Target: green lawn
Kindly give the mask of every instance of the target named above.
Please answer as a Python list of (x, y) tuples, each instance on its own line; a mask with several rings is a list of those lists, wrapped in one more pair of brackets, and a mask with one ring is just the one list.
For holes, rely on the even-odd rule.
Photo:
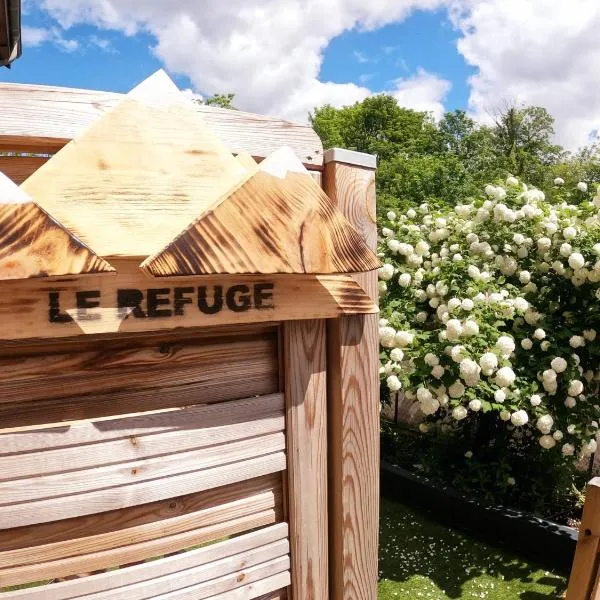
[(564, 577), (527, 562), (516, 555), (485, 544), (463, 534), (433, 522), (422, 514), (402, 505), (382, 498), (380, 524), (379, 600), (444, 600), (449, 599), (524, 600), (536, 600), (560, 598), (565, 589), (566, 581)]

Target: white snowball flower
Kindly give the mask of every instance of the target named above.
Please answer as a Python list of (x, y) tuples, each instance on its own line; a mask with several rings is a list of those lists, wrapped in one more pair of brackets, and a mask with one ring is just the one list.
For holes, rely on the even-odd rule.
[(547, 351), (550, 347), (550, 342), (546, 341), (542, 341), (540, 345), (540, 346), (543, 351)]
[(449, 340), (457, 340), (462, 335), (463, 331), (463, 327), (461, 323), (458, 319), (450, 319), (446, 324), (447, 331), (447, 335)]
[(567, 408), (571, 409), (575, 407), (577, 403), (576, 399), (568, 395), (564, 402), (564, 404)]
[(559, 186), (565, 185), (564, 184), (564, 179), (563, 179), (560, 177), (556, 177), (554, 180), (554, 185)]
[(455, 311), (455, 310), (461, 306), (461, 300), (457, 298), (451, 298), (448, 302), (448, 310), (451, 312)]
[(537, 240), (537, 246), (539, 251), (541, 252), (545, 252), (551, 247), (552, 243), (552, 242), (549, 238), (545, 237), (542, 237)]
[(584, 446), (583, 451), (583, 456), (589, 456), (597, 451), (597, 444), (596, 440), (592, 439)]
[(427, 433), (429, 430), (429, 425), (425, 423), (420, 423), (419, 425), (419, 429), (421, 433)]
[(567, 362), (564, 358), (560, 357), (555, 357), (551, 362), (551, 368), (557, 373), (561, 373), (565, 371), (567, 367)]
[(556, 445), (556, 442), (554, 438), (550, 435), (544, 435), (539, 438), (539, 444), (545, 449), (550, 449)]
[(394, 273), (394, 268), (392, 264), (387, 263), (383, 265), (383, 266), (379, 268), (378, 272), (379, 278), (385, 281), (387, 281), (391, 279)]
[(542, 380), (545, 382), (556, 382), (557, 376), (557, 374), (555, 370), (551, 369), (546, 369), (542, 374)]
[(578, 190), (584, 193), (585, 193), (589, 190), (588, 189), (587, 183), (583, 182), (578, 182), (577, 187)]
[(568, 259), (568, 263), (571, 268), (576, 269), (581, 269), (585, 264), (585, 260), (582, 254), (577, 252), (573, 252)]
[(577, 236), (577, 231), (575, 227), (569, 226), (563, 230), (563, 237), (568, 240), (573, 239)]
[(573, 252), (573, 250), (572, 245), (566, 242), (561, 244), (559, 251), (560, 255), (564, 257), (569, 257)]
[(506, 336), (500, 336), (496, 342), (495, 347), (500, 351), (503, 356), (509, 356), (515, 349), (515, 343), (512, 337)]
[(547, 414), (542, 416), (537, 419), (536, 426), (539, 431), (544, 434), (549, 434), (551, 430), (554, 423), (553, 418)]
[(433, 367), (439, 365), (439, 361), (440, 362), (438, 357), (432, 353), (427, 353), (424, 358), (425, 363), (429, 366)]
[(460, 364), (459, 370), (461, 378), (463, 379), (468, 386), (472, 387), (476, 385), (479, 381), (480, 368), (478, 364), (473, 360), (469, 358), (465, 358)]
[(511, 422), (514, 426), (522, 426), (528, 423), (529, 419), (528, 414), (523, 410), (519, 410), (511, 414), (510, 418)]
[(456, 345), (451, 348), (450, 353), (451, 357), (454, 362), (459, 363), (463, 361), (466, 357), (465, 350), (462, 345)]
[(390, 212), (387, 212), (387, 217), (390, 221), (394, 221), (396, 218), (396, 213), (392, 211), (388, 211)]
[(451, 398), (459, 398), (463, 396), (465, 392), (466, 388), (465, 387), (460, 380), (456, 380), (448, 389), (448, 392)]
[(569, 443), (565, 443), (562, 447), (561, 450), (563, 455), (566, 456), (573, 456), (575, 451), (575, 446)]
[(530, 398), (530, 404), (534, 407), (538, 406), (541, 404), (542, 400), (541, 396), (537, 394), (533, 394)]
[(529, 350), (533, 347), (533, 343), (532, 340), (528, 338), (524, 338), (521, 342), (522, 349)]
[(573, 335), (569, 340), (569, 344), (572, 348), (576, 348), (585, 346), (585, 338), (581, 336)]
[(524, 312), (528, 309), (529, 305), (528, 301), (523, 298), (519, 297), (518, 297), (514, 299), (513, 303), (516, 310), (520, 312)]
[(471, 311), (474, 307), (474, 302), (470, 299), (467, 298), (462, 300), (461, 304), (461, 308), (466, 311)]
[(516, 485), (516, 481), (514, 477), (508, 477), (507, 480), (507, 484), (512, 486)]
[(469, 450), (464, 453), (464, 457), (468, 459), (471, 459), (473, 456), (473, 452)]
[(379, 328), (379, 336), (381, 345), (385, 347), (393, 347), (394, 343), (394, 337), (397, 331), (392, 327), (388, 326), (384, 326)]
[(387, 291), (387, 286), (385, 281), (378, 280), (378, 291), (380, 296), (383, 296)]
[(499, 387), (508, 387), (514, 383), (516, 377), (514, 371), (509, 367), (503, 367), (497, 371), (496, 376), (496, 382)]
[(562, 432), (563, 431), (557, 430), (552, 434), (552, 436), (556, 441), (560, 441), (562, 440), (564, 436)]
[(479, 334), (479, 326), (476, 321), (470, 320), (466, 320), (463, 326), (463, 335), (469, 336), (473, 336)]
[(530, 282), (531, 280), (531, 275), (529, 271), (524, 270), (519, 272), (519, 279), (522, 284), (526, 284)]
[(542, 340), (546, 337), (546, 333), (543, 329), (539, 328), (538, 328), (534, 331), (533, 336), (536, 340)]
[(472, 411), (477, 412), (481, 409), (482, 405), (481, 401), (478, 399), (474, 399), (469, 402), (469, 407)]
[(414, 339), (414, 334), (406, 331), (397, 331), (394, 338), (394, 343), (396, 347), (402, 348), (406, 347), (412, 343)]
[(386, 237), (390, 237), (394, 234), (393, 230), (384, 227), (381, 231), (383, 236)]
[(568, 395), (573, 397), (583, 393), (584, 388), (583, 383), (579, 380), (572, 380), (569, 384), (568, 391)]
[(519, 184), (519, 182), (517, 178), (513, 176), (509, 176), (506, 180), (506, 184), (510, 186), (518, 186)]
[(576, 432), (576, 426), (572, 424), (567, 427), (567, 432), (572, 435)]
[(423, 400), (421, 400), (419, 405), (421, 410), (423, 414), (427, 415), (431, 415), (435, 413), (439, 409), (440, 405), (439, 401), (434, 397)]
[(409, 209), (406, 213), (409, 219), (413, 219), (415, 218), (417, 214), (415, 210), (413, 209)]
[(391, 360), (398, 362), (402, 361), (404, 357), (404, 355), (403, 351), (399, 348), (395, 348), (391, 350), (390, 355)]
[(408, 273), (403, 273), (398, 277), (398, 282), (400, 286), (405, 288), (409, 286), (411, 282), (411, 275)]
[(506, 397), (506, 392), (502, 389), (497, 389), (494, 393), (494, 397), (495, 401), (499, 403), (503, 403), (505, 401)]
[(499, 415), (501, 420), (504, 421), (509, 421), (511, 418), (511, 414), (510, 412), (506, 410), (502, 410)]
[(497, 369), (498, 365), (498, 359), (495, 353), (487, 352), (482, 355), (479, 360), (479, 364), (481, 368), (484, 375), (488, 376), (492, 374)]
[(459, 421), (467, 417), (467, 409), (463, 406), (458, 406), (454, 408), (452, 412), (452, 416), (455, 420)]
[(400, 381), (397, 376), (393, 375), (387, 378), (386, 382), (388, 387), (390, 391), (395, 392), (399, 391), (400, 390), (402, 386)]
[(594, 341), (596, 338), (597, 333), (596, 330), (592, 329), (588, 329), (583, 331), (583, 336), (586, 340), (590, 341)]
[(445, 369), (442, 365), (437, 365), (433, 367), (431, 373), (434, 378), (439, 379), (445, 374)]

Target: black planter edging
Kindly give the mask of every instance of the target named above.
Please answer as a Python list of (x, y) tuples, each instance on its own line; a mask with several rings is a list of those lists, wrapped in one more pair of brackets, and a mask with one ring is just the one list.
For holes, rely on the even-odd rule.
[(436, 486), (428, 479), (382, 461), (381, 468), (381, 494), (387, 498), (399, 501), (413, 508), (428, 512), (434, 520), (451, 527), (468, 533), (487, 543), (499, 545), (547, 568), (552, 568), (568, 575), (570, 570), (577, 540), (577, 531), (570, 527), (562, 526), (526, 513), (503, 507), (486, 506), (462, 496), (453, 488)]

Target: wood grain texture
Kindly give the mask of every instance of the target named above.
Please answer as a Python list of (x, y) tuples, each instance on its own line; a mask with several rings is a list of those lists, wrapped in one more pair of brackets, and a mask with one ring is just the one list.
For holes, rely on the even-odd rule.
[[(119, 102), (124, 96), (115, 93), (80, 89), (33, 85), (2, 83), (0, 87), (0, 104), (3, 109), (0, 118), (0, 150), (48, 153), (56, 152)], [(307, 125), (250, 113), (196, 104), (195, 108), (212, 130), (221, 138), (231, 151), (236, 153), (245, 152), (257, 158), (263, 158), (283, 145), (291, 146), (295, 153), (305, 165), (322, 166), (323, 154), (321, 141), (315, 132)]]
[(187, 594), (193, 590), (194, 596), (188, 595), (182, 597), (206, 598), (214, 594), (225, 592), (287, 570), (289, 566), (287, 532), (286, 524), (277, 524), (228, 540), (170, 557), (94, 576), (42, 587), (8, 593), (6, 597), (52, 600), (62, 600), (83, 596), (101, 600), (141, 600), (160, 597), (164, 594), (183, 592)]
[(329, 598), (328, 583), (327, 465), (327, 438), (326, 337), (325, 321), (315, 320), (284, 323), (285, 387), (287, 418), (288, 467), (287, 473), (288, 505), (290, 529), (292, 588), (294, 598), (306, 600), (320, 600)]
[[(334, 318), (341, 314), (350, 314), (377, 311), (377, 307), (354, 280), (345, 275), (277, 275), (247, 276), (237, 275), (196, 278), (166, 278), (159, 283), (140, 272), (137, 264), (130, 261), (112, 261), (118, 272), (114, 275), (73, 278), (40, 282), (33, 280), (3, 282), (3, 293), (0, 297), (0, 339), (9, 340), (33, 338), (56, 338), (82, 335), (126, 333), (164, 330), (187, 327), (202, 327), (316, 318)], [(117, 307), (118, 289), (140, 289), (143, 297), (139, 309), (147, 315), (148, 307), (147, 289), (164, 289), (169, 304), (159, 307), (170, 315), (153, 318), (139, 318)], [(80, 319), (75, 303), (75, 293), (88, 290), (98, 291), (99, 306), (85, 314), (94, 318)], [(49, 322), (49, 295), (52, 291), (59, 294), (61, 312), (72, 317), (72, 322)], [(192, 287), (192, 292), (186, 294), (193, 302), (185, 307), (183, 316), (174, 314), (174, 289)], [(253, 298), (255, 285), (272, 285), (272, 300), (257, 308)], [(236, 304), (243, 295), (248, 305), (247, 310), (232, 310), (226, 301), (226, 294), (233, 286), (247, 286), (243, 288), (234, 288)], [(221, 298), (221, 310), (210, 313), (200, 310), (197, 304), (199, 294), (206, 294), (207, 306), (214, 306), (215, 297)]]
[[(260, 478), (254, 481), (262, 482), (262, 487), (244, 489), (248, 482), (216, 489), (211, 493), (196, 494), (187, 498), (187, 505), (195, 504), (199, 509), (176, 517), (161, 519), (155, 514), (156, 521), (133, 527), (127, 527), (105, 533), (70, 539), (56, 543), (39, 545), (0, 553), (0, 586), (20, 584), (37, 580), (50, 579), (125, 565), (174, 552), (275, 523), (281, 520), (281, 489), (269, 489), (267, 480)], [(61, 521), (53, 524), (58, 530)], [(179, 503), (180, 499), (174, 499), (171, 504)], [(11, 530), (17, 534), (23, 529)], [(98, 517), (104, 518), (105, 512)]]
[(261, 162), (256, 171), (202, 214), (167, 246), (142, 263), (142, 268), (155, 277), (204, 275), (209, 274), (289, 273), (323, 274), (368, 271), (378, 268), (380, 264), (376, 256), (289, 149), (283, 148)]
[(579, 530), (579, 538), (577, 544), (566, 595), (566, 600), (595, 600), (594, 592), (597, 587), (597, 581), (600, 571), (600, 478), (596, 477), (588, 483), (582, 518)]
[(46, 211), (102, 256), (131, 256), (145, 258), (166, 244), (204, 210), (207, 205), (234, 185), (246, 171), (207, 126), (192, 105), (179, 102), (162, 106), (126, 96), (114, 109), (106, 113), (44, 164), (23, 183), (22, 187)]
[(96, 273), (112, 273), (115, 269), (103, 259), (98, 256), (43, 210), (0, 171), (0, 281), (15, 279)]
[[(377, 593), (377, 567), (379, 492), (379, 392), (378, 369), (378, 335), (376, 315), (359, 315), (355, 317), (344, 317), (328, 322), (328, 389), (330, 548), (330, 591), (332, 600), (375, 600)], [(325, 166), (324, 179), (325, 189), (352, 223), (361, 231), (366, 242), (374, 249), (376, 242), (374, 174), (367, 169), (328, 162)], [(377, 296), (375, 272), (353, 276), (375, 301)]]
[(3, 173), (16, 184), (19, 185), (48, 160), (49, 156), (0, 155), (0, 172)]

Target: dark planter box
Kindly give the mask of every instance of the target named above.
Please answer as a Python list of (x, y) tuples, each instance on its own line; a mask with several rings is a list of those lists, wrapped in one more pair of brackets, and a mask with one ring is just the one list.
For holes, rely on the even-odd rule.
[(448, 526), (468, 533), (487, 543), (499, 545), (541, 565), (568, 574), (570, 570), (577, 540), (577, 531), (570, 527), (562, 526), (526, 513), (498, 506), (486, 506), (462, 496), (453, 489), (435, 485), (428, 479), (382, 461), (381, 470), (381, 494), (387, 498), (399, 501), (413, 508), (425, 511), (435, 520)]

